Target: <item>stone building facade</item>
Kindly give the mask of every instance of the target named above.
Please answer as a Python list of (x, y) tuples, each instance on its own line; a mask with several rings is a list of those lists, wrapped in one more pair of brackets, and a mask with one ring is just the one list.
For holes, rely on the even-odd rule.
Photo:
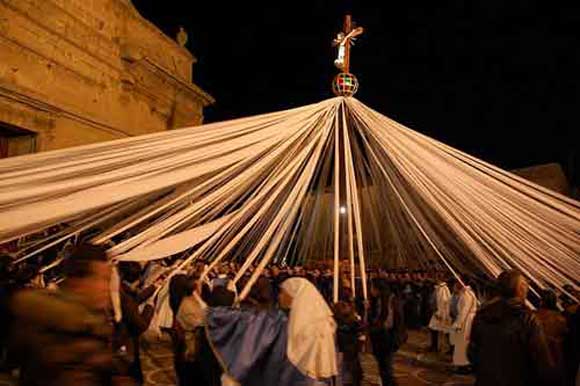
[(192, 67), (196, 60), (190, 53), (138, 14), (129, 0), (0, 0), (0, 157), (56, 149), (201, 124), (203, 119), (203, 108), (214, 102), (211, 96), (192, 83)]

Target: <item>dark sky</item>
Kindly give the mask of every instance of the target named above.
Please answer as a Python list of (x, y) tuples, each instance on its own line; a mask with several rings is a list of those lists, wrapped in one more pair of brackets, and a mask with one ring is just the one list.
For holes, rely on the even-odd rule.
[(432, 1), (268, 1), (262, 5), (257, 1), (232, 1), (132, 0), (140, 13), (172, 37), (182, 24), (189, 33), (188, 47), (200, 62), (194, 67), (194, 81), (215, 97), (218, 103), (206, 110), (206, 122), (273, 111), (315, 102), (332, 96), (330, 82), (336, 71), (333, 65), (335, 53), (330, 41), (341, 28), (344, 12), (351, 11), (354, 20), (366, 30), (353, 49), (351, 71), (357, 75), (361, 84), (357, 98), (371, 107), (410, 127), (504, 168), (513, 168), (548, 162), (560, 162), (577, 186), (580, 178), (580, 80), (580, 5), (566, 7), (562, 2), (543, 2), (530, 0)]

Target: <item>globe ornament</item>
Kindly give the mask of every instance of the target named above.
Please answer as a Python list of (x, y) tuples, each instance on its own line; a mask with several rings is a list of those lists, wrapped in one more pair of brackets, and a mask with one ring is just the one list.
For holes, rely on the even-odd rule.
[(359, 84), (357, 78), (353, 74), (352, 73), (339, 73), (333, 80), (332, 85), (333, 93), (338, 96), (344, 96), (349, 97), (353, 95), (357, 92)]

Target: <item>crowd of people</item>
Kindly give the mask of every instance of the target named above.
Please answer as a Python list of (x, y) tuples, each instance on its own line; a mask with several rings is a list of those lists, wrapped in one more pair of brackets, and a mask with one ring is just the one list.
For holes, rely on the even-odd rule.
[[(154, 330), (171, 339), (174, 356), (174, 366), (179, 385), (360, 385), (363, 377), (360, 356), (361, 351), (371, 352), (378, 365), (383, 386), (395, 385), (393, 357), (407, 339), (409, 329), (429, 329), (431, 333), (430, 351), (446, 353), (451, 349), (453, 365), (458, 373), (473, 373), (479, 386), (545, 385), (570, 386), (577, 382), (579, 354), (577, 287), (567, 286), (567, 295), (558, 296), (554, 290), (545, 290), (539, 300), (529, 296), (526, 278), (518, 271), (505, 271), (495, 281), (476, 278), (459, 278), (440, 270), (386, 270), (378, 267), (366, 269), (367, 283), (351, 271), (348, 262), (340, 265), (338, 302), (334, 301), (334, 266), (323, 262), (304, 266), (268, 266), (262, 271), (244, 299), (238, 297), (258, 267), (251, 266), (237, 282), (232, 281), (241, 267), (232, 262), (217, 265), (210, 271), (205, 262), (197, 261), (185, 270), (174, 272), (172, 260), (146, 263), (121, 262), (112, 270), (103, 247), (82, 244), (70, 249), (58, 269), (59, 273), (43, 275), (25, 265), (15, 265), (5, 256), (0, 262), (1, 349), (3, 370), (18, 369), (20, 385), (138, 385), (143, 383), (140, 346), (144, 333)], [(368, 288), (368, 299), (364, 299), (364, 283)]]

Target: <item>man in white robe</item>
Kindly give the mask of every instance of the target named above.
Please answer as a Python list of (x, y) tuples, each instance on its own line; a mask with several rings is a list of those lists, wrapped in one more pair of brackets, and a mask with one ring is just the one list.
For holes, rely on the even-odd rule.
[(450, 302), (451, 296), (450, 291), (447, 285), (444, 281), (440, 281), (435, 286), (433, 295), (435, 310), (433, 315), (430, 320), (429, 327), (432, 331), (431, 336), (432, 338), (430, 351), (439, 351), (439, 346), (440, 336), (449, 331), (449, 328), (451, 324), (450, 315)]
[(478, 304), (477, 297), (470, 287), (457, 282), (456, 285), (459, 293), (458, 306), (458, 311), (457, 316), (452, 325), (450, 336), (450, 343), (454, 346), (453, 357), (453, 363), (459, 371), (465, 370), (470, 363), (467, 357), (467, 351), (471, 330), (472, 323), (476, 313)]

